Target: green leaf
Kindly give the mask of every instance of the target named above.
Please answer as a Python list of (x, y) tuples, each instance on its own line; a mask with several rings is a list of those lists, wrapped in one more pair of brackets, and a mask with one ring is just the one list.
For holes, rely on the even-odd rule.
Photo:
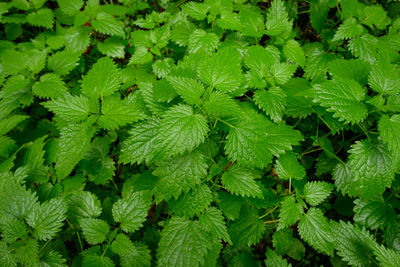
[(81, 124), (74, 125), (70, 125), (60, 130), (61, 137), (59, 139), (59, 143), (57, 152), (56, 157), (56, 170), (59, 179), (63, 179), (70, 174), (76, 165), (82, 158), (84, 154), (89, 146), (92, 137), (94, 133), (93, 130), (88, 129), (87, 125)]
[(39, 264), (40, 267), (50, 266), (51, 267), (65, 267), (67, 266), (66, 261), (62, 256), (61, 254), (55, 251), (51, 250), (50, 250), (40, 257)]
[(173, 87), (177, 93), (177, 94), (181, 96), (186, 103), (193, 105), (199, 105), (200, 103), (200, 99), (203, 94), (205, 90), (203, 84), (196, 80), (191, 78), (174, 76), (168, 76), (167, 79), (168, 81)]
[(293, 64), (285, 63), (277, 63), (273, 65), (272, 65), (270, 69), (270, 72), (272, 76), (277, 84), (282, 85), (286, 84), (293, 75), (297, 68), (297, 66)]
[(328, 13), (330, 9), (329, 4), (329, 0), (313, 0), (311, 1), (310, 2), (310, 21), (313, 28), (319, 32), (321, 32), (322, 27), (323, 27), (328, 15)]
[(47, 65), (48, 69), (61, 76), (65, 75), (69, 73), (78, 65), (79, 57), (80, 56), (78, 53), (67, 50), (63, 50), (55, 53), (48, 58), (48, 63)]
[(129, 237), (124, 234), (118, 234), (114, 240), (111, 246), (112, 251), (117, 254), (121, 256), (130, 254), (131, 253), (135, 250), (135, 248), (132, 242), (129, 238)]
[(365, 230), (353, 225), (349, 222), (346, 223), (342, 221), (338, 223), (331, 223), (332, 230), (334, 233), (333, 238), (336, 250), (338, 255), (342, 257), (342, 259), (350, 265), (357, 266), (369, 266), (373, 265), (375, 261), (373, 257), (373, 253), (377, 245), (372, 235)]
[(19, 239), (25, 239), (27, 236), (27, 229), (24, 223), (20, 220), (12, 217), (8, 217), (4, 216), (4, 217), (0, 219), (0, 227), (2, 240), (3, 240), (8, 243), (12, 243)]
[(199, 29), (196, 29), (190, 34), (188, 42), (188, 48), (191, 53), (195, 53), (199, 51), (203, 51), (207, 53), (210, 53), (216, 49), (219, 45), (219, 40), (218, 36), (214, 33), (208, 33), (203, 30)]
[(124, 126), (133, 122), (135, 122), (142, 118), (142, 114), (136, 109), (136, 106), (131, 103), (127, 99), (121, 100), (118, 98), (113, 97), (109, 97), (104, 99), (101, 106), (101, 110), (102, 114), (99, 118), (98, 122), (100, 127), (107, 129), (116, 129), (119, 127)]
[(378, 29), (382, 30), (386, 29), (387, 25), (389, 25), (391, 21), (387, 16), (386, 12), (382, 6), (380, 5), (376, 5), (372, 6), (368, 6), (364, 8), (364, 12), (365, 18), (361, 22), (373, 29), (373, 25), (375, 25)]
[(161, 238), (158, 244), (157, 254), (158, 266), (175, 266), (179, 267), (188, 266), (199, 266), (204, 263), (204, 259), (210, 246), (207, 234), (201, 230), (199, 223), (196, 221), (191, 221), (176, 217), (170, 220), (166, 226), (161, 232)]
[(3, 135), (7, 134), (8, 132), (12, 130), (20, 123), (28, 118), (28, 116), (22, 115), (12, 115), (5, 119), (3, 119), (1, 120), (0, 129), (0, 136)]
[(102, 53), (113, 58), (124, 58), (125, 56), (125, 45), (123, 40), (118, 38), (113, 37), (109, 37), (103, 42), (98, 42), (97, 45), (98, 50)]
[(377, 92), (386, 94), (393, 95), (400, 93), (400, 85), (399, 83), (400, 75), (397, 67), (384, 60), (381, 60), (375, 64), (370, 73), (368, 82), (372, 89)]
[(182, 192), (186, 193), (197, 185), (200, 184), (201, 180), (205, 178), (207, 174), (207, 165), (204, 156), (198, 152), (190, 152), (177, 157), (159, 162), (153, 173), (160, 178), (159, 182), (156, 187), (156, 191), (161, 194), (155, 194), (155, 199), (157, 203), (163, 199), (168, 200), (172, 197), (177, 198)]
[(287, 180), (292, 179), (300, 180), (305, 177), (306, 173), (304, 167), (299, 163), (295, 154), (291, 152), (289, 152), (280, 156), (275, 165), (275, 170), (278, 176), (283, 179)]
[(327, 219), (323, 214), (321, 210), (316, 208), (311, 207), (308, 211), (300, 220), (298, 227), (298, 231), (303, 240), (304, 240), (311, 246), (317, 250), (328, 255), (333, 255), (333, 251), (334, 247), (332, 241), (336, 235), (336, 232), (331, 230), (331, 228)]
[(65, 83), (57, 74), (53, 73), (46, 73), (40, 77), (40, 81), (37, 82), (33, 85), (32, 90), (35, 95), (42, 98), (58, 98), (63, 96), (67, 94), (68, 90)]
[(388, 147), (393, 154), (396, 160), (399, 161), (400, 159), (400, 135), (397, 133), (400, 133), (400, 115), (394, 115), (390, 117), (386, 115), (383, 115), (380, 119), (378, 123), (378, 127), (380, 134), (379, 138), (385, 143), (386, 143)]
[(239, 218), (240, 214), (241, 208), (243, 205), (243, 198), (228, 193), (223, 191), (219, 191), (218, 196), (217, 204), (218, 206), (223, 212), (227, 219), (232, 220)]
[(249, 246), (257, 244), (263, 236), (265, 229), (263, 221), (258, 218), (258, 215), (255, 210), (249, 207), (244, 206), (240, 213), (240, 217), (231, 224), (228, 230), (230, 236), (234, 245), (237, 246)]
[(353, 55), (359, 58), (372, 64), (376, 61), (377, 55), (377, 50), (379, 47), (379, 41), (376, 37), (369, 34), (365, 34), (349, 41), (349, 49)]
[(364, 61), (357, 59), (336, 59), (328, 63), (328, 67), (329, 71), (335, 79), (340, 77), (345, 78), (352, 79), (358, 82), (362, 85), (367, 84), (368, 80), (368, 75), (371, 69), (371, 65)]
[(179, 198), (175, 200), (173, 199), (168, 202), (168, 206), (171, 212), (172, 212), (178, 216), (185, 216), (191, 218), (195, 216), (195, 215), (199, 216), (205, 209), (209, 207), (213, 199), (212, 193), (209, 187), (205, 184), (201, 184), (191, 189), (188, 193), (181, 194)]
[(334, 81), (332, 80), (326, 81), (320, 84), (314, 85), (314, 89), (316, 94), (314, 101), (320, 103), (321, 106), (326, 107), (329, 112), (334, 112), (333, 117), (337, 118), (342, 121), (353, 124), (363, 121), (367, 115), (367, 108), (362, 102), (365, 98), (366, 93), (364, 88), (359, 85), (356, 81), (349, 79), (339, 79)]
[(82, 266), (93, 267), (114, 267), (115, 265), (112, 260), (108, 257), (103, 255), (104, 256), (100, 256), (96, 254), (92, 253), (86, 253), (83, 257), (82, 262)]
[(51, 200), (42, 204), (38, 207), (32, 210), (32, 212), (28, 215), (27, 219), (27, 223), (34, 229), (34, 234), (38, 239), (43, 240), (47, 240), (52, 238), (56, 233), (60, 231), (62, 226), (63, 226), (63, 222), (66, 218), (67, 207), (65, 203), (62, 199), (51, 199)]
[(135, 231), (142, 227), (143, 223), (146, 219), (148, 210), (150, 209), (152, 203), (151, 199), (149, 195), (142, 192), (129, 192), (127, 195), (117, 201), (113, 206), (112, 211), (113, 217), (115, 221), (120, 223), (121, 229), (125, 231), (130, 233)]
[(263, 198), (262, 192), (255, 180), (259, 175), (249, 169), (244, 168), (237, 165), (234, 165), (229, 168), (227, 172), (224, 173), (221, 177), (221, 182), (226, 189), (230, 192), (236, 195)]
[(98, 244), (104, 242), (108, 233), (110, 230), (108, 223), (102, 220), (98, 219), (88, 218), (84, 218), (79, 221), (80, 223), (80, 227), (82, 228), (83, 234), (87, 242), (92, 245)]
[(122, 39), (125, 35), (125, 34), (122, 23), (121, 22), (116, 20), (113, 16), (107, 13), (102, 12), (98, 13), (95, 20), (91, 22), (92, 27), (97, 31), (104, 34), (108, 34), (112, 36), (122, 37)]
[[(69, 28), (64, 36), (65, 45), (67, 49), (72, 51), (79, 52), (84, 52), (89, 45), (90, 43), (90, 36), (89, 36), (91, 31), (89, 28), (83, 27), (77, 27), (79, 28), (71, 27), (73, 28)], [(67, 2), (66, 0), (64, 1)], [(76, 0), (79, 1), (81, 0)]]
[(350, 190), (355, 194), (364, 198), (371, 198), (381, 194), (385, 191), (386, 187), (390, 186), (394, 178), (394, 174), (396, 167), (396, 162), (386, 146), (382, 142), (375, 140), (366, 140), (358, 141), (353, 145), (349, 151), (350, 155), (349, 156), (348, 164), (352, 174)]
[(260, 115), (252, 113), (251, 116), (243, 116), (237, 124), (229, 129), (229, 133), (226, 138), (225, 150), (231, 161), (237, 161), (238, 164), (242, 165), (246, 165), (250, 167), (257, 167), (262, 168), (271, 162), (272, 156), (270, 153), (266, 153), (265, 149), (261, 148), (268, 148), (268, 138), (266, 134), (267, 129), (265, 119)]
[(255, 70), (259, 73), (261, 77), (264, 77), (265, 73), (267, 73), (270, 67), (274, 64), (278, 62), (278, 61), (271, 52), (266, 50), (264, 47), (258, 46), (252, 46), (247, 49), (247, 53), (245, 59), (245, 63), (250, 69), (254, 69)]
[(215, 207), (211, 207), (207, 209), (206, 210), (206, 211), (199, 216), (199, 223), (201, 228), (205, 231), (218, 238), (218, 239), (222, 239), (226, 242), (230, 244), (232, 243), (232, 242), (228, 233), (226, 225), (221, 210)]
[(96, 195), (90, 192), (86, 191), (80, 191), (82, 192), (77, 192), (71, 195), (69, 199), (68, 206), (69, 206), (68, 213), (68, 217), (71, 218), (71, 217), (76, 219), (87, 218), (97, 217), (101, 215), (102, 209), (101, 204)]
[(209, 6), (203, 3), (189, 2), (181, 6), (182, 11), (191, 17), (197, 20), (202, 20), (206, 18), (207, 13), (209, 9)]
[(39, 259), (39, 246), (37, 240), (33, 239), (29, 239), (26, 241), (22, 242), (22, 245), (21, 245), (15, 249), (15, 257), (19, 263), (20, 263), (24, 266), (37, 266)]
[(264, 18), (259, 11), (260, 10), (256, 10), (242, 6), (239, 13), (240, 23), (241, 26), (240, 31), (244, 36), (257, 37), (259, 37), (258, 38), (262, 36), (265, 29)]
[(379, 200), (375, 201), (363, 201), (358, 199), (353, 202), (356, 204), (353, 209), (355, 213), (353, 218), (355, 222), (358, 222), (370, 229), (374, 230), (380, 227), (382, 229), (386, 226), (393, 225), (396, 218), (396, 213), (390, 204)]
[(216, 91), (212, 91), (209, 98), (204, 104), (203, 107), (206, 112), (210, 115), (219, 116), (227, 116), (237, 114), (240, 112), (240, 108), (236, 101), (226, 94), (222, 92)]
[(97, 61), (89, 71), (86, 76), (83, 77), (82, 82), (82, 92), (86, 95), (92, 97), (97, 97), (101, 96), (103, 97), (108, 96), (114, 93), (119, 87), (121, 82), (119, 73), (119, 69), (115, 65), (112, 59), (107, 57), (103, 57)]
[(134, 245), (134, 251), (133, 251), (129, 254), (121, 256), (120, 259), (121, 266), (138, 267), (149, 267), (151, 266), (152, 258), (150, 251), (147, 246), (141, 243), (135, 242)]
[(311, 205), (316, 206), (323, 202), (331, 193), (333, 189), (333, 185), (325, 182), (317, 181), (313, 181), (315, 182), (309, 182), (305, 185), (304, 190), (304, 197), (307, 202)]
[(267, 138), (266, 141), (266, 147), (272, 154), (276, 156), (283, 153), (288, 150), (292, 150), (292, 146), (298, 145), (300, 141), (303, 141), (303, 137), (299, 131), (292, 129), (294, 127), (283, 124), (277, 125), (272, 123), (268, 123), (266, 133)]
[(206, 120), (203, 115), (194, 113), (192, 107), (183, 104), (179, 104), (172, 107), (163, 114), (160, 124), (159, 138), (162, 143), (163, 150), (170, 156), (174, 156), (182, 154), (186, 151), (191, 151), (206, 140), (205, 138), (209, 130)]
[(285, 113), (289, 116), (296, 118), (305, 118), (313, 112), (312, 106), (313, 106), (312, 100), (308, 95), (310, 87), (305, 79), (295, 78), (291, 78), (283, 87), (284, 90), (287, 96), (286, 101)]
[(277, 87), (271, 87), (268, 91), (262, 90), (257, 90), (254, 94), (254, 100), (257, 105), (263, 110), (276, 122), (281, 121), (285, 109), (286, 101), (286, 93), (281, 88)]
[(68, 122), (80, 122), (86, 120), (88, 117), (90, 112), (89, 99), (81, 95), (77, 96), (67, 94), (62, 97), (42, 103), (42, 105), (62, 119)]
[(357, 37), (359, 37), (365, 32), (365, 28), (360, 24), (358, 23), (357, 19), (356, 19), (352, 17), (345, 19), (344, 21), (338, 28), (332, 40), (332, 41), (336, 41), (350, 39)]
[(166, 58), (162, 60), (158, 60), (152, 64), (152, 68), (154, 73), (159, 77), (157, 78), (163, 78), (167, 76), (170, 73), (174, 66), (174, 63), (172, 59), (170, 58)]
[(47, 29), (52, 29), (53, 27), (53, 23), (54, 17), (53, 13), (50, 9), (44, 8), (42, 9), (41, 9), (36, 12), (29, 13), (27, 17), (26, 18), (27, 22), (32, 25), (35, 26), (43, 27)]
[(289, 40), (285, 45), (283, 48), (283, 53), (288, 60), (292, 61), (297, 64), (301, 66), (304, 66), (306, 62), (306, 58), (305, 57), (304, 52), (300, 45), (297, 41), (293, 40)]
[(293, 265), (289, 264), (288, 264), (287, 260), (278, 255), (272, 250), (268, 248), (266, 254), (266, 258), (265, 262), (266, 266), (292, 267), (291, 266)]
[(79, 10), (83, 7), (84, 3), (82, 0), (57, 0), (57, 2), (62, 12), (68, 15), (74, 15), (79, 12)]
[(156, 119), (150, 119), (143, 122), (136, 124), (129, 132), (129, 137), (123, 141), (120, 154), (119, 161), (125, 163), (137, 163), (139, 164), (143, 162), (147, 163), (151, 162), (155, 155), (158, 147), (157, 139), (159, 131), (159, 126), (160, 122)]
[(287, 254), (293, 245), (295, 239), (293, 236), (293, 231), (289, 228), (284, 228), (286, 229), (279, 230), (273, 233), (272, 240), (273, 245), (278, 255), (283, 255)]
[(397, 251), (390, 249), (385, 248), (383, 245), (376, 248), (375, 247), (375, 252), (374, 252), (379, 262), (380, 266), (385, 267), (398, 266), (400, 263), (400, 253)]
[(285, 2), (284, 2), (280, 0), (273, 0), (271, 6), (267, 12), (267, 20), (266, 22), (267, 34), (271, 36), (282, 36), (283, 38), (287, 37), (290, 33), (292, 28), (292, 23), (293, 22), (289, 21), (289, 17), (285, 7)]
[(243, 82), (243, 77), (241, 69), (241, 57), (238, 49), (230, 48), (224, 48), (211, 56), (207, 60), (203, 60), (200, 64), (198, 70), (198, 74), (201, 80), (205, 83), (218, 90), (226, 92), (230, 92), (238, 89)]
[(294, 224), (300, 219), (304, 212), (304, 209), (301, 203), (297, 203), (293, 195), (290, 195), (285, 197), (281, 204), (278, 227), (277, 229), (280, 230), (290, 226)]

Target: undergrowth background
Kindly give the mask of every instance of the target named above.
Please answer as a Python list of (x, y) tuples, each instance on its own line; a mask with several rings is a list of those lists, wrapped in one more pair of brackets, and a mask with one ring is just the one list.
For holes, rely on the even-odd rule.
[(400, 5), (399, 1), (315, 0), (306, 1), (208, 0), (204, 1), (80, 0), (14, 0), (0, 2), (0, 266), (321, 266), (400, 266), (400, 68)]

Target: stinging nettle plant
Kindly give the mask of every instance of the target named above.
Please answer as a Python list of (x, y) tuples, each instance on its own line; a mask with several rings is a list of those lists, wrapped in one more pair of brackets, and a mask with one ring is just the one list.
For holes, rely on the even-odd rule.
[(213, 0), (198, 1), (94, 0), (12, 0), (0, 3), (1, 40), (0, 49), (0, 266), (336, 266), (400, 266), (400, 79), (400, 26), (399, 5), (396, 1), (318, 0), (305, 1)]

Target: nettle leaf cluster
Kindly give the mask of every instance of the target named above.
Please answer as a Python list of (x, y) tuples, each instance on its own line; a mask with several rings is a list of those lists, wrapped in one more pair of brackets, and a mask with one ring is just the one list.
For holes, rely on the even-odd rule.
[(400, 266), (400, 68), (400, 26), (399, 5), (396, 1), (318, 0), (305, 1), (213, 0), (198, 1), (92, 0), (12, 0), (0, 2), (1, 41), (0, 45), (0, 266), (326, 266)]

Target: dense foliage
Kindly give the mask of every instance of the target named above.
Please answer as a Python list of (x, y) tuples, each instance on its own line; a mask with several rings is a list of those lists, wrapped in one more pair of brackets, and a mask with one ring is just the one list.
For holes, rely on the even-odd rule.
[(14, 0), (0, 3), (1, 42), (0, 47), (0, 266), (183, 266), (400, 266), (400, 64), (400, 3), (395, 1), (319, 0), (302, 1), (216, 0), (195, 1), (93, 0)]

